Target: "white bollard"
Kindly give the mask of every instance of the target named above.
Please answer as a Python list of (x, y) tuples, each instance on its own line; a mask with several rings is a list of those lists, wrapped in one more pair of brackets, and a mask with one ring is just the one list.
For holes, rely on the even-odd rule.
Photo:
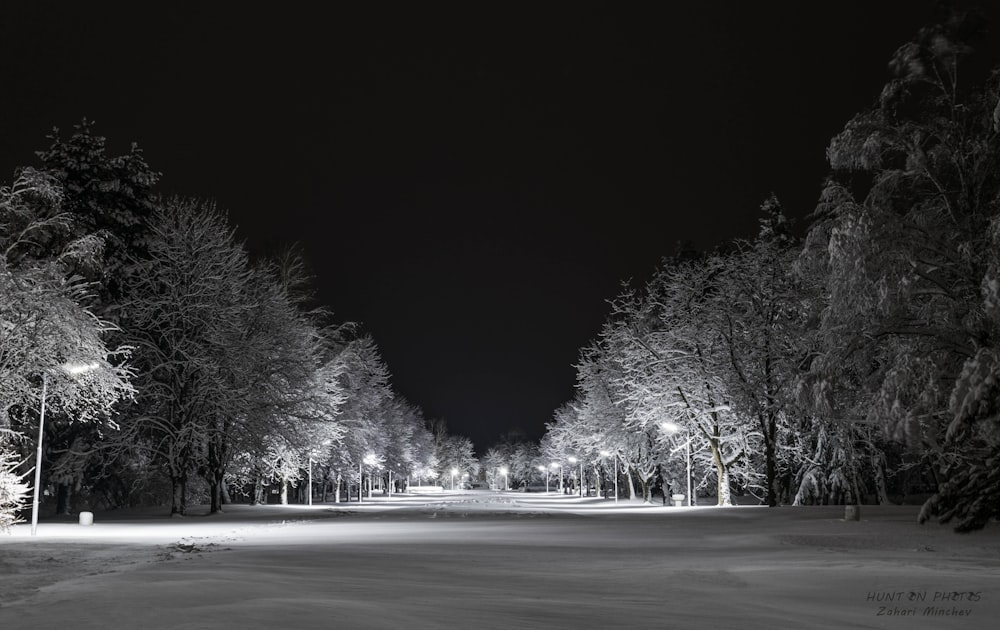
[(82, 526), (89, 526), (93, 525), (93, 513), (88, 511), (84, 511), (79, 513), (79, 524)]

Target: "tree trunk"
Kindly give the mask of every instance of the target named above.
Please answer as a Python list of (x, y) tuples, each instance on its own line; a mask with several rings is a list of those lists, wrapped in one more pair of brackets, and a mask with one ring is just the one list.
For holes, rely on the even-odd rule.
[(71, 512), (71, 501), (73, 488), (68, 484), (60, 483), (56, 485), (57, 491), (57, 499), (56, 514), (69, 515)]
[(280, 501), (281, 505), (288, 505), (288, 481), (286, 476), (281, 476), (281, 499)]
[(885, 468), (885, 456), (880, 453), (873, 456), (873, 464), (875, 471), (875, 481), (877, 497), (877, 503), (881, 505), (887, 505), (891, 503), (888, 496), (887, 483)]
[(221, 493), (222, 503), (225, 505), (231, 504), (232, 502), (227, 483), (226, 483), (224, 479), (221, 482)]
[(214, 514), (222, 512), (223, 496), (223, 487), (227, 449), (225, 433), (225, 422), (221, 430), (216, 432), (209, 441), (208, 448), (208, 462), (206, 478), (210, 488), (210, 513)]
[(338, 470), (335, 478), (336, 482), (335, 489), (335, 503), (341, 503), (341, 496), (342, 476), (341, 472)]
[(214, 470), (210, 472), (210, 513), (213, 514), (222, 512), (223, 496), (223, 490), (224, 482), (223, 477), (224, 473), (218, 470)]
[(253, 482), (250, 503), (252, 505), (259, 505), (263, 503), (264, 493), (264, 488), (263, 479), (260, 475), (256, 475)]
[(718, 498), (718, 506), (732, 506), (730, 487), (730, 476), (728, 467), (723, 466), (719, 469)]
[(186, 515), (187, 500), (186, 493), (186, 483), (187, 479), (186, 475), (171, 475), (172, 497), (171, 516), (176, 515), (182, 516)]
[(773, 413), (766, 419), (764, 436), (765, 456), (765, 471), (767, 488), (766, 499), (769, 507), (776, 507), (778, 504), (777, 472), (776, 459), (776, 449), (777, 429), (776, 420)]
[(783, 477), (784, 480), (781, 494), (782, 500), (787, 504), (791, 502), (793, 496), (792, 492), (794, 480), (794, 476), (791, 467), (788, 467)]
[(636, 496), (635, 487), (633, 479), (631, 472), (631, 467), (627, 467), (625, 471), (625, 477), (627, 481), (627, 485), (629, 493), (629, 500), (635, 500)]
[(712, 458), (716, 469), (717, 477), (717, 506), (731, 506), (730, 482), (730, 478), (728, 466), (724, 463), (723, 456), (719, 448), (719, 441), (716, 437), (709, 441)]

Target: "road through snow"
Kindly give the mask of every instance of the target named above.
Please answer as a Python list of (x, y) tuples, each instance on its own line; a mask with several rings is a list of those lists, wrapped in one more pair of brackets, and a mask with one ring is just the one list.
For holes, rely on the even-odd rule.
[(864, 507), (861, 522), (843, 521), (843, 507), (791, 508), (677, 508), (625, 504), (563, 496), (480, 492), (426, 497), (393, 497), (361, 504), (303, 506), (229, 506), (225, 515), (176, 519), (99, 514), (94, 527), (43, 522), (35, 539), (23, 524), (10, 536), (0, 536), (0, 628), (345, 628), (742, 628), (936, 628), (983, 628), (1000, 618), (1000, 527), (961, 537), (938, 525), (916, 526), (914, 507)]

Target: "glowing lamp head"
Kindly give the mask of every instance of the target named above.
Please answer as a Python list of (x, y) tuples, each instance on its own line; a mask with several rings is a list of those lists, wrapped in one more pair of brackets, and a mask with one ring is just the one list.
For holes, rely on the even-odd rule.
[(77, 375), (97, 369), (100, 365), (95, 361), (85, 363), (68, 363), (63, 365), (62, 367), (68, 374)]

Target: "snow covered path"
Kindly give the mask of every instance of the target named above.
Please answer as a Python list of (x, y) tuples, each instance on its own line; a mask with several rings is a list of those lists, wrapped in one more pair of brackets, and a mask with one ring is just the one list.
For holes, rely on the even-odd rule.
[(113, 522), (110, 515), (99, 515), (93, 528), (42, 522), (35, 540), (24, 525), (0, 539), (0, 628), (742, 628), (983, 628), (1000, 619), (1000, 527), (962, 537), (943, 527), (915, 525), (915, 509), (864, 507), (861, 522), (843, 522), (843, 508), (670, 508), (628, 505), (553, 495), (471, 493), (462, 495), (404, 498), (309, 508), (232, 506), (226, 515), (177, 519), (135, 518)]

